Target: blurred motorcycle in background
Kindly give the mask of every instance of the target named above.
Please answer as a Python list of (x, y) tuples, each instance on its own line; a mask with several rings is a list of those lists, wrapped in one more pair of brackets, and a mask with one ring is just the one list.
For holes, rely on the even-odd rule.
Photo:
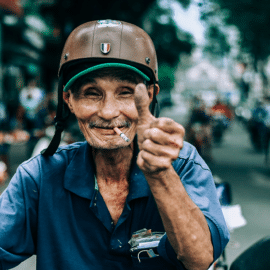
[(211, 109), (211, 114), (212, 130), (213, 142), (219, 146), (222, 142), (223, 137), (225, 132), (229, 127), (233, 119), (233, 112), (231, 108), (225, 103), (224, 103), (219, 99), (217, 99), (214, 105)]
[(230, 270), (268, 270), (270, 267), (270, 236), (266, 236), (261, 239), (255, 243), (253, 244), (238, 256), (232, 263), (230, 267)]
[(212, 131), (213, 141), (216, 145), (220, 145), (222, 142), (224, 134), (228, 126), (228, 119), (223, 113), (219, 112), (214, 112), (212, 115)]

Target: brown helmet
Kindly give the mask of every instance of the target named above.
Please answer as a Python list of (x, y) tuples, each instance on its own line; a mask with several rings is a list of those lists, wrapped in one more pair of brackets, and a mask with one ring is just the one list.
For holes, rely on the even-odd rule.
[(131, 69), (140, 74), (149, 81), (154, 82), (158, 82), (158, 69), (156, 53), (154, 45), (148, 34), (140, 28), (132, 24), (121, 21), (109, 20), (99, 20), (85, 23), (74, 29), (69, 36), (65, 44), (60, 61), (59, 76), (63, 73), (64, 79), (64, 83), (68, 83), (65, 88), (65, 90), (80, 76), (97, 69), (105, 67), (123, 67)]
[[(140, 28), (134, 25), (125, 22), (112, 20), (99, 20), (89, 22), (81, 25), (73, 30), (66, 41), (61, 57), (59, 71), (58, 98), (58, 103), (55, 121), (56, 130), (53, 138), (48, 148), (43, 150), (42, 154), (46, 156), (54, 154), (61, 140), (61, 133), (65, 127), (65, 123), (68, 117), (69, 113), (67, 106), (63, 101), (62, 96), (63, 91), (67, 91), (76, 79), (81, 76), (95, 70), (108, 67), (123, 67), (134, 71), (139, 74), (147, 81), (154, 84), (158, 82), (158, 69), (156, 53), (154, 45), (148, 34)], [(155, 105), (158, 103), (154, 94), (151, 111), (152, 113), (156, 112)]]

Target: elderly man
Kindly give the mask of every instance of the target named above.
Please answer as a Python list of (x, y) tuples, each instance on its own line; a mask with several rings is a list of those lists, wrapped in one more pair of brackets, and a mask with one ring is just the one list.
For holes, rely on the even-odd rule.
[[(156, 53), (151, 39), (142, 29), (128, 23), (109, 20), (102, 20), (86, 23), (76, 28), (67, 39), (61, 58), (59, 74), (59, 103), (56, 119), (56, 132), (51, 144), (43, 153), (25, 162), (20, 166), (0, 200), (0, 269), (6, 269), (14, 266), (33, 254), (37, 254), (37, 269), (66, 269), (71, 270), (76, 269), (207, 269), (221, 253), (228, 241), (229, 235), (216, 194), (214, 182), (210, 171), (193, 146), (183, 141), (184, 127), (168, 118), (155, 118), (155, 110), (156, 96), (159, 92)], [(61, 137), (67, 110), (76, 115), (80, 129), (86, 140), (56, 149)]]

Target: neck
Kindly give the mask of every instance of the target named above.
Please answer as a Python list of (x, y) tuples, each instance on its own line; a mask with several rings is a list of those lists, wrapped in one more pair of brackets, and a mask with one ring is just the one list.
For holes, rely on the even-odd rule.
[(98, 149), (93, 149), (92, 152), (93, 158), (96, 165), (96, 176), (98, 180), (102, 180), (107, 182), (108, 185), (111, 182), (119, 182), (128, 180), (132, 160), (133, 154), (133, 147), (129, 147), (131, 146), (123, 148), (110, 150)]

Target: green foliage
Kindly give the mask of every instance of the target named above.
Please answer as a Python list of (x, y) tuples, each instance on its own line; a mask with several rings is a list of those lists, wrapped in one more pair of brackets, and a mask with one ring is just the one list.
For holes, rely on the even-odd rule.
[(187, 53), (191, 53), (193, 46), (193, 41), (190, 35), (186, 33), (182, 33), (181, 38), (179, 38), (178, 33), (179, 29), (178, 29), (174, 22), (170, 21), (170, 23), (166, 24), (161, 24), (155, 20), (153, 23), (153, 30), (150, 35), (155, 45), (159, 61), (162, 62), (168, 63), (168, 65), (175, 66), (179, 64), (179, 58), (180, 54), (184, 52)]
[(255, 63), (259, 60), (264, 60), (270, 53), (270, 45), (269, 47), (270, 39), (270, 4), (269, 0), (262, 0), (258, 1), (252, 0), (237, 0), (239, 1), (231, 0), (214, 0), (213, 2), (217, 3), (220, 7), (220, 11), (218, 8), (215, 12), (225, 11), (227, 16), (226, 17), (226, 23), (234, 25), (240, 30), (241, 36), (241, 45), (243, 50), (249, 53), (254, 56)]
[(164, 91), (170, 91), (174, 86), (174, 80), (175, 72), (175, 68), (172, 67), (165, 63), (160, 63), (159, 66), (159, 82), (160, 88)]
[(207, 43), (206, 44), (204, 48), (204, 51), (211, 55), (215, 57), (224, 57), (230, 50), (230, 45), (228, 44), (227, 39), (225, 35), (220, 29), (220, 28), (215, 25), (210, 25), (206, 32)]

